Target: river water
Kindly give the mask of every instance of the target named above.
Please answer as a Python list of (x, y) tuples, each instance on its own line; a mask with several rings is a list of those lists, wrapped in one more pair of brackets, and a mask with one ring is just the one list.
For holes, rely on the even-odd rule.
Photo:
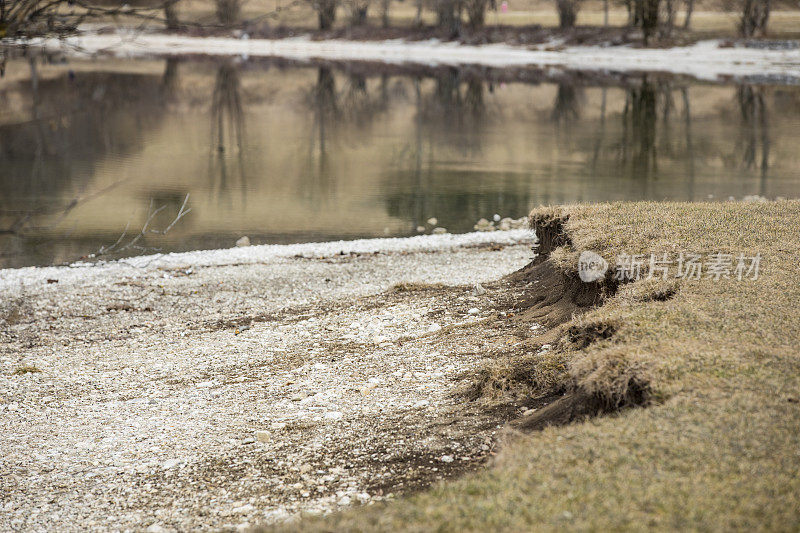
[(0, 85), (0, 268), (71, 262), (100, 252), (106, 257), (231, 246), (244, 235), (254, 244), (411, 235), (432, 230), (428, 218), (452, 232), (470, 231), (477, 220), (495, 215), (520, 217), (540, 204), (629, 200), (724, 200), (755, 195), (771, 198), (800, 196), (800, 87), (766, 82), (706, 82), (660, 74), (594, 74), (553, 70), (428, 67), (349, 63), (300, 63), (276, 59), (164, 58), (91, 60), (39, 55), (8, 60)]

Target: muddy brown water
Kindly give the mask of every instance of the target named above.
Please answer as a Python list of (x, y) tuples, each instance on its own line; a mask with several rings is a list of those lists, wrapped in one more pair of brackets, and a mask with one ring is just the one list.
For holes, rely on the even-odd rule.
[[(412, 235), (432, 217), (451, 232), (468, 232), (480, 217), (522, 216), (538, 204), (624, 200), (723, 200), (747, 196), (796, 197), (800, 191), (800, 87), (773, 80), (739, 80), (714, 83), (656, 74), (602, 75), (550, 70), (411, 67), (326, 63), (304, 64), (268, 59), (216, 58), (79, 59), (43, 55), (11, 58), (0, 81), (0, 268), (70, 262), (102, 250), (110, 257), (154, 252), (227, 247), (246, 234), (253, 244)], [(183, 204), (187, 213), (175, 222)]]

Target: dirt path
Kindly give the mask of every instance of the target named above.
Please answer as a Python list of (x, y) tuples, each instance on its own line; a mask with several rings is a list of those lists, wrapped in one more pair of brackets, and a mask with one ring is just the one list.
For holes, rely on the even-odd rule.
[[(230, 529), (289, 516), (299, 511), (320, 512), (361, 502), (367, 504), (480, 464), (492, 452), (493, 436), (504, 413), (485, 413), (452, 397), (455, 377), (479, 364), (487, 341), (476, 334), (454, 340), (443, 333), (455, 327), (468, 327), (491, 314), (492, 301), (474, 286), (517, 269), (531, 260), (530, 244), (490, 246), (486, 238), (470, 247), (415, 251), (396, 248), (379, 253), (266, 254), (248, 251), (249, 261), (200, 260), (202, 255), (183, 254), (129, 268), (121, 265), (86, 270), (83, 275), (70, 268), (0, 272), (0, 450), (0, 530), (147, 530)], [(412, 286), (402, 290), (386, 290), (401, 282), (445, 283), (462, 289)]]

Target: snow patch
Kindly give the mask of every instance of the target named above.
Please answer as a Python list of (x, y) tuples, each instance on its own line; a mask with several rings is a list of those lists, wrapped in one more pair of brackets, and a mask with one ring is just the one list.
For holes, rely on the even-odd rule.
[(663, 49), (641, 49), (629, 47), (575, 46), (556, 51), (499, 44), (477, 46), (435, 41), (410, 42), (398, 40), (374, 42), (359, 42), (340, 40), (311, 41), (307, 38), (279, 39), (241, 39), (141, 33), (121, 30), (114, 34), (85, 34), (64, 39), (43, 39), (33, 43), (51, 49), (60, 49), (75, 53), (109, 53), (121, 56), (164, 54), (199, 54), (214, 55), (273, 56), (301, 60), (313, 59), (378, 61), (389, 63), (443, 64), (450, 65), (475, 64), (498, 67), (523, 66), (552, 66), (581, 70), (604, 71), (655, 71), (689, 75), (702, 79), (714, 80), (721, 76), (789, 76), (800, 78), (800, 49), (771, 50), (740, 47), (720, 47), (719, 40), (702, 41), (692, 46)]

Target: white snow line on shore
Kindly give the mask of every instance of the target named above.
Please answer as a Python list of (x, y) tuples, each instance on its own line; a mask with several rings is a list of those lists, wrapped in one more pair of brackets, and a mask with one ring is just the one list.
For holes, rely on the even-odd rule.
[(31, 267), (15, 269), (0, 269), (0, 290), (16, 290), (22, 285), (45, 283), (48, 278), (57, 279), (61, 282), (85, 281), (89, 278), (111, 275), (122, 275), (160, 268), (183, 268), (234, 265), (261, 263), (272, 260), (300, 256), (308, 258), (324, 258), (342, 254), (409, 253), (446, 251), (464, 247), (494, 244), (509, 245), (533, 243), (536, 235), (530, 230), (519, 229), (510, 231), (476, 232), (460, 234), (424, 235), (401, 238), (383, 238), (282, 245), (265, 245), (142, 256), (107, 262), (91, 263), (78, 263), (68, 266), (46, 267)]
[(434, 41), (410, 42), (397, 40), (359, 42), (339, 40), (312, 41), (306, 38), (272, 40), (262, 39), (206, 38), (164, 34), (146, 34), (121, 31), (115, 34), (86, 34), (61, 40), (49, 39), (35, 42), (50, 49), (81, 49), (88, 53), (107, 52), (123, 56), (154, 54), (195, 54), (261, 56), (274, 56), (302, 60), (316, 59), (377, 61), (389, 63), (444, 64), (452, 65), (475, 64), (498, 67), (525, 66), (559, 67), (582, 70), (607, 71), (656, 71), (690, 75), (697, 78), (714, 80), (721, 76), (787, 76), (800, 77), (800, 49), (780, 50), (741, 48), (721, 48), (718, 41), (703, 41), (692, 46), (663, 49), (639, 49), (628, 47), (569, 47), (559, 51), (536, 50), (502, 44), (474, 46)]

